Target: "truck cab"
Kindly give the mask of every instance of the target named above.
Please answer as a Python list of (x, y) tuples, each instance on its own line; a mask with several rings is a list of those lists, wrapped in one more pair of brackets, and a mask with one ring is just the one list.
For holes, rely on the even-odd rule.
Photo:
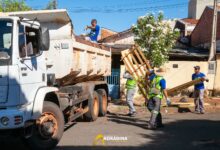
[(8, 128), (6, 129), (14, 128), (23, 127), (25, 123), (24, 121), (32, 119), (32, 109), (34, 102), (35, 96), (38, 90), (43, 87), (47, 86), (46, 71), (45, 59), (43, 51), (50, 49), (49, 48), (49, 39), (49, 35), (48, 31), (43, 32), (40, 25), (37, 21), (25, 19), (17, 17), (6, 16), (0, 18), (0, 29), (1, 27), (0, 36), (0, 101), (0, 129)]

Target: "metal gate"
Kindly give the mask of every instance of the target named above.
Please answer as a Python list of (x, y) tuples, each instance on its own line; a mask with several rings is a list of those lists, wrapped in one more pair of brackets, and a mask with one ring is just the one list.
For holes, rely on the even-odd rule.
[(108, 84), (109, 92), (109, 96), (113, 99), (119, 99), (120, 97), (120, 69), (112, 69), (112, 75), (107, 77), (106, 76), (106, 80)]

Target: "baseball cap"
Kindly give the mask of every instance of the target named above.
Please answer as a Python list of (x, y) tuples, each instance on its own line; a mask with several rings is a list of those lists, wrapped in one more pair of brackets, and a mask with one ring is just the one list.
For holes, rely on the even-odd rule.
[(200, 66), (194, 66), (194, 69), (200, 69)]

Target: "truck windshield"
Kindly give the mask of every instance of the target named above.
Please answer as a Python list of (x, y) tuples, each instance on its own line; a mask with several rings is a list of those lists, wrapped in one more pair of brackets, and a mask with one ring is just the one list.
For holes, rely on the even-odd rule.
[(13, 24), (11, 20), (0, 19), (0, 66), (4, 64), (6, 63), (4, 62), (9, 62), (11, 60), (12, 50), (12, 30)]

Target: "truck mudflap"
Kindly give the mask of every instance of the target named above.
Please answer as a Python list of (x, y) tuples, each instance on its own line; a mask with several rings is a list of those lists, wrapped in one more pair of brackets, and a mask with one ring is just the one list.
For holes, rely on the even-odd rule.
[(5, 129), (14, 129), (24, 127), (25, 123), (25, 112), (24, 110), (14, 109), (5, 109), (0, 111), (0, 130)]

